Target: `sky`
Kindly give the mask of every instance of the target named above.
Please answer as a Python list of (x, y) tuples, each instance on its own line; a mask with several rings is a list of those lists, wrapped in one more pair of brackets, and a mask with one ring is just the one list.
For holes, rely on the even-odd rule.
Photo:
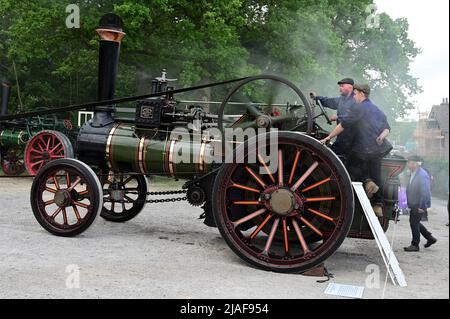
[[(422, 52), (411, 65), (411, 74), (415, 77), (419, 78), (419, 85), (422, 86), (424, 92), (411, 98), (412, 101), (416, 101), (417, 108), (422, 112), (429, 112), (432, 106), (442, 103), (443, 98), (449, 98), (449, 0), (375, 0), (379, 13), (385, 12), (394, 19), (399, 18), (407, 18), (410, 26), (409, 33), (410, 37), (422, 51)], [(417, 118), (418, 111), (410, 113), (410, 118)]]

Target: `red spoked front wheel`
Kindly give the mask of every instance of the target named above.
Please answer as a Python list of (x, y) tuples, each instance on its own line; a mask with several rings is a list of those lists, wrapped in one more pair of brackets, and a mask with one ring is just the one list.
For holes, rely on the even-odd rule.
[(101, 185), (95, 173), (87, 165), (80, 161), (75, 159), (60, 159), (51, 162), (41, 169), (38, 174), (34, 179), (31, 191), (31, 205), (35, 217), (42, 227), (51, 233), (59, 236), (68, 237), (74, 236), (79, 234), (86, 230), (92, 223), (103, 207), (103, 194)]
[(27, 144), (25, 151), (25, 163), (27, 171), (31, 175), (36, 175), (48, 162), (64, 158), (73, 158), (74, 156), (73, 148), (69, 139), (62, 133), (55, 131), (45, 130), (47, 131), (42, 131), (32, 137)]
[[(236, 150), (236, 162), (223, 165), (215, 181), (213, 194), (214, 212), (216, 223), (222, 235), (232, 250), (244, 260), (262, 269), (288, 273), (304, 272), (320, 264), (336, 251), (348, 234), (353, 220), (354, 198), (350, 179), (345, 168), (336, 155), (313, 138), (295, 132), (279, 132), (275, 147), (278, 165), (273, 173), (259, 154), (266, 154), (256, 144), (256, 139), (250, 141)], [(248, 148), (257, 150), (256, 160), (251, 163)]]

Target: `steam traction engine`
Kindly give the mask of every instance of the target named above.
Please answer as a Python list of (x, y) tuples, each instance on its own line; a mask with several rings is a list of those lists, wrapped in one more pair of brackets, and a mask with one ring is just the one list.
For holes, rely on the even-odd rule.
[[(0, 122), (0, 146), (1, 168), (6, 175), (11, 176), (18, 176), (27, 170), (30, 175), (34, 175), (49, 161), (61, 158), (74, 157), (74, 152), (72, 146), (72, 141), (77, 136), (74, 135), (75, 129), (70, 118), (59, 119), (54, 115), (52, 116), (37, 116), (20, 120), (12, 120), (4, 122)], [(6, 116), (8, 113), (8, 107), (11, 89), (11, 85), (7, 82), (1, 83), (2, 91), (2, 103), (0, 109), (0, 116)]]
[[(121, 119), (114, 115), (112, 106), (97, 107), (93, 119), (81, 127), (76, 142), (76, 159), (57, 159), (46, 164), (34, 179), (31, 194), (31, 204), (35, 217), (46, 230), (58, 236), (74, 236), (86, 230), (98, 214), (112, 222), (122, 222), (132, 219), (144, 208), (148, 193), (146, 175), (156, 175), (186, 179), (185, 190), (189, 203), (204, 207), (206, 217), (205, 224), (217, 227), (230, 248), (243, 259), (258, 268), (280, 272), (302, 272), (318, 265), (335, 252), (347, 236), (371, 238), (370, 229), (359, 206), (355, 201), (351, 181), (342, 161), (330, 150), (317, 141), (327, 133), (317, 124), (316, 118), (327, 115), (322, 108), (317, 116), (312, 106), (299, 89), (289, 81), (270, 75), (245, 78), (237, 82), (220, 105), (217, 116), (197, 104), (180, 107), (164, 75), (153, 84), (153, 92), (157, 96), (139, 101), (133, 118)], [(113, 99), (121, 39), (124, 35), (120, 18), (112, 14), (102, 17), (98, 32), (100, 36), (100, 49), (98, 97), (100, 101)], [(384, 215), (380, 220), (386, 229), (396, 207), (397, 175), (404, 169), (404, 159), (386, 159), (383, 165), (386, 182)], [(198, 133), (210, 129), (223, 134), (228, 127), (235, 130), (264, 129), (263, 133), (243, 140), (227, 139), (226, 135)], [(274, 170), (265, 158), (271, 149), (277, 164)], [(184, 133), (174, 133), (174, 128), (185, 128)]]

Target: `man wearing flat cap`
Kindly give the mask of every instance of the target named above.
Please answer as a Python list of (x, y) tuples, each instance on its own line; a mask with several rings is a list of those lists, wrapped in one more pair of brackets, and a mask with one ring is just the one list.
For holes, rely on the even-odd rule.
[(341, 122), (321, 143), (326, 144), (333, 138), (352, 128), (355, 137), (347, 159), (347, 168), (353, 180), (363, 182), (367, 196), (371, 199), (374, 212), (379, 217), (383, 216), (382, 205), (383, 207), (381, 171), (381, 164), (382, 158), (392, 150), (392, 145), (385, 139), (391, 130), (385, 114), (369, 99), (371, 91), (367, 84), (353, 86), (355, 91), (354, 96), (356, 103), (350, 107), (345, 118), (343, 118)]
[[(340, 95), (339, 97), (329, 98), (331, 97), (317, 96), (314, 92), (310, 92), (311, 97), (317, 101), (321, 102), (323, 106), (337, 111), (337, 115), (329, 118), (333, 121), (337, 121), (339, 124), (346, 117), (349, 110), (351, 106), (355, 104), (353, 89), (354, 84), (354, 80), (350, 78), (345, 78), (338, 82)], [(349, 151), (353, 141), (353, 134), (350, 128), (339, 136), (330, 148), (338, 155), (347, 155)]]
[(410, 210), (410, 225), (412, 233), (412, 241), (410, 246), (403, 249), (407, 252), (417, 252), (420, 250), (419, 246), (421, 234), (428, 242), (423, 246), (427, 248), (436, 243), (437, 241), (421, 222), (422, 217), (431, 205), (431, 193), (430, 180), (428, 174), (420, 165), (422, 159), (417, 156), (411, 156), (408, 160), (408, 167), (411, 173), (410, 179), (407, 188), (407, 203)]

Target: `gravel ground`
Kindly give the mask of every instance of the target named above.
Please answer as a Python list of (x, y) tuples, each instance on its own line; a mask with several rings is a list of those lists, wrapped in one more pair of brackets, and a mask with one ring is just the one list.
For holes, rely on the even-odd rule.
[[(108, 223), (99, 217), (85, 233), (75, 238), (63, 238), (52, 236), (41, 228), (32, 214), (29, 202), (31, 178), (9, 179), (1, 178), (0, 186), (0, 298), (238, 298), (336, 298), (323, 293), (329, 283), (317, 283), (318, 278), (295, 275), (276, 274), (255, 269), (242, 262), (227, 246), (216, 229), (206, 227), (196, 218), (203, 212), (184, 203), (154, 204), (147, 206), (137, 218), (124, 224)], [(404, 253), (403, 247), (409, 245), (411, 236), (407, 216), (402, 216), (396, 227), (392, 226), (388, 232), (389, 240), (395, 235), (394, 250), (408, 282), (408, 288), (395, 287), (389, 280), (385, 288), (385, 267), (375, 241), (347, 239), (338, 251), (326, 261), (326, 268), (335, 275), (331, 282), (361, 286), (365, 286), (364, 298), (383, 298), (399, 298), (449, 298), (449, 229), (444, 225), (448, 222), (446, 202), (435, 198), (426, 225), (440, 241), (434, 246), (417, 253)], [(152, 185), (151, 190), (164, 189), (168, 186), (157, 182)], [(379, 269), (379, 280), (375, 280), (377, 272), (369, 274), (369, 269)], [(79, 268), (79, 277), (75, 276)]]

